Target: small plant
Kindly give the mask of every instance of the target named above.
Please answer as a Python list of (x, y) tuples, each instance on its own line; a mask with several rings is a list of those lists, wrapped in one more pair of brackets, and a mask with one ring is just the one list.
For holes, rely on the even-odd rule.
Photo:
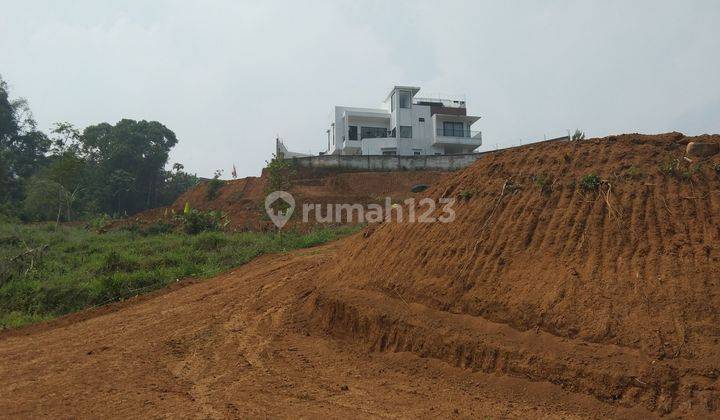
[(582, 131), (578, 129), (577, 128), (573, 134), (572, 133), (571, 140), (574, 141), (581, 141), (585, 139), (585, 133)]
[(634, 179), (639, 178), (642, 174), (639, 168), (635, 166), (631, 166), (626, 172), (626, 176), (627, 176)]
[(581, 188), (585, 191), (596, 191), (599, 187), (601, 183), (601, 178), (596, 174), (592, 173), (582, 177), (580, 184)]
[(505, 190), (509, 193), (513, 194), (520, 190), (521, 190), (521, 185), (515, 183), (510, 180), (508, 180), (505, 185)]
[(206, 199), (209, 201), (214, 201), (218, 196), (220, 190), (226, 181), (219, 179), (223, 172), (222, 170), (216, 170), (212, 179), (208, 182), (206, 194)]
[(680, 160), (672, 158), (668, 158), (667, 160), (660, 164), (659, 169), (661, 173), (667, 176), (676, 175), (679, 169), (680, 165)]
[(681, 175), (682, 179), (688, 181), (692, 179), (693, 175), (700, 174), (701, 172), (701, 168), (700, 164), (696, 164), (688, 168), (681, 173)]
[(468, 201), (473, 195), (473, 192), (468, 190), (464, 190), (459, 194), (459, 198), (464, 201)]
[(540, 192), (546, 193), (550, 192), (552, 188), (552, 183), (549, 177), (545, 175), (538, 175), (533, 177), (533, 181), (536, 186), (542, 191)]
[(88, 224), (88, 228), (98, 232), (103, 231), (110, 225), (111, 219), (107, 214), (102, 214), (90, 220)]

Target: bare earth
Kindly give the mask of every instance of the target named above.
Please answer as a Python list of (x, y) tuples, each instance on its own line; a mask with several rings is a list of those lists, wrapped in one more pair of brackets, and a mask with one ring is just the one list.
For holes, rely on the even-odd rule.
[(643, 408), (627, 409), (603, 403), (592, 397), (568, 392), (556, 385), (459, 368), (431, 358), (421, 358), (409, 352), (374, 352), (353, 340), (332, 339), (295, 308), (316, 289), (314, 272), (333, 258), (339, 245), (335, 244), (285, 255), (265, 256), (220, 277), (119, 306), (101, 314), (88, 313), (0, 337), (0, 413), (7, 418), (44, 416), (61, 417), (264, 417), (415, 417), (420, 416), (577, 418), (619, 416), (651, 416)]
[[(720, 142), (720, 136), (687, 137), (678, 132), (652, 136), (631, 134), (577, 142), (544, 143), (487, 155), (467, 169), (442, 176), (424, 194), (432, 199), (455, 198), (457, 218), (453, 223), (387, 223), (372, 226), (335, 244), (282, 255), (264, 256), (236, 270), (204, 282), (190, 282), (113, 306), (76, 314), (48, 323), (0, 334), (0, 415), (10, 417), (282, 417), (653, 418), (717, 418), (720, 402), (720, 157), (684, 159), (685, 147), (689, 141)], [(343, 191), (353, 173), (322, 180), (307, 178), (303, 197)], [(218, 199), (238, 209), (257, 209), (242, 181)], [(411, 173), (387, 188), (401, 192), (419, 180)], [(387, 175), (362, 175), (380, 184)], [(351, 193), (371, 200), (371, 190)]]

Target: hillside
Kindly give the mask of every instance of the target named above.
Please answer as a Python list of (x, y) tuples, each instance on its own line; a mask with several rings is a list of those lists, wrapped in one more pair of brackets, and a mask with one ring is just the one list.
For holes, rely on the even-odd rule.
[[(411, 192), (412, 187), (419, 184), (435, 185), (446, 177), (449, 172), (425, 171), (382, 172), (346, 172), (330, 170), (313, 170), (298, 168), (290, 178), (291, 187), (287, 190), (294, 196), (299, 207), (303, 203), (323, 204), (332, 203), (357, 203), (365, 205), (371, 203), (382, 203), (386, 196), (395, 201), (418, 195)], [(240, 230), (256, 230), (275, 229), (265, 214), (264, 200), (268, 192), (268, 175), (266, 171), (259, 177), (249, 177), (225, 182), (213, 199), (208, 196), (208, 183), (203, 183), (182, 194), (170, 208), (177, 212), (182, 212), (187, 202), (192, 208), (203, 210), (220, 210), (227, 216), (230, 228)], [(166, 211), (162, 208), (151, 210), (140, 215), (138, 219), (144, 222), (151, 222), (162, 218)], [(299, 209), (287, 227), (308, 228), (299, 223)]]
[[(329, 246), (286, 254), (265, 256), (215, 279), (107, 308), (0, 335), (0, 358), (10, 362), (0, 367), (0, 411), (11, 415), (195, 415), (202, 417), (365, 415), (379, 417), (454, 416), (468, 417), (645, 418), (667, 415), (702, 418), (716, 416), (720, 405), (720, 326), (720, 155), (688, 162), (683, 156), (688, 141), (720, 142), (720, 136), (692, 138), (672, 133), (652, 136), (632, 134), (575, 142), (543, 143), (489, 154), (464, 170), (443, 177), (421, 196), (456, 198), (456, 220), (451, 223), (382, 223)], [(260, 186), (236, 181), (232, 191), (254, 190)], [(400, 190), (417, 179), (406, 179), (386, 188)], [(217, 200), (232, 200), (231, 189), (226, 187)], [(371, 192), (354, 190), (348, 195), (369, 196)]]

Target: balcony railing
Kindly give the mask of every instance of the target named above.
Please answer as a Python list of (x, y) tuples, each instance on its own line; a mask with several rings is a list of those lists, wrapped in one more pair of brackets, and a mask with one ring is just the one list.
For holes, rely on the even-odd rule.
[(468, 129), (452, 128), (438, 128), (436, 132), (437, 136), (447, 137), (468, 138), (474, 138), (482, 132), (478, 131), (473, 131)]
[(414, 104), (422, 105), (435, 104), (440, 105), (445, 107), (456, 108), (466, 108), (466, 102), (464, 97), (434, 97), (426, 98), (416, 97), (412, 100)]

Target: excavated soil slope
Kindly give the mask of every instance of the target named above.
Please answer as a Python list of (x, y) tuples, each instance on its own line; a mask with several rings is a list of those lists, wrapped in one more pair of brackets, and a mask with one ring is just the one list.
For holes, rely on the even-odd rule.
[[(718, 378), (720, 360), (720, 158), (689, 162), (683, 156), (687, 141), (720, 141), (720, 135), (695, 139), (672, 133), (658, 136), (624, 135), (573, 143), (547, 143), (491, 155), (429, 191), (430, 198), (455, 197), (457, 218), (453, 223), (384, 224), (347, 243), (346, 257), (324, 277), (330, 281), (341, 279), (337, 292), (328, 293), (323, 304), (333, 306), (340, 325), (362, 315), (339, 296), (351, 288), (423, 305), (459, 321), (457, 327), (471, 329), (444, 343), (451, 349), (436, 356), (473, 369), (500, 370), (556, 382), (608, 401), (621, 401), (664, 413), (698, 404), (715, 413), (718, 407)], [(429, 350), (411, 340), (429, 327), (403, 324), (411, 320), (398, 316), (397, 325), (377, 335), (382, 347), (425, 353)], [(533, 331), (553, 338), (543, 349), (474, 336), (471, 322), (498, 324), (479, 328), (483, 334), (494, 334), (498, 326), (512, 328), (513, 334)], [(583, 178), (596, 173), (602, 181), (596, 188), (583, 188)], [(497, 368), (498, 356), (504, 365)]]
[[(449, 172), (427, 171), (380, 172), (342, 172), (330, 170), (312, 170), (299, 167), (291, 179), (291, 186), (288, 191), (293, 195), (299, 209), (303, 203), (322, 204), (358, 204), (381, 203), (389, 196), (395, 202), (415, 195), (411, 191), (412, 187), (419, 184), (433, 185), (438, 183), (447, 176)], [(193, 208), (204, 210), (221, 210), (229, 219), (231, 228), (247, 230), (275, 229), (265, 214), (264, 201), (268, 191), (268, 175), (264, 172), (261, 177), (250, 177), (226, 182), (218, 192), (217, 198), (208, 201), (207, 192), (208, 183), (204, 183), (181, 195), (170, 208), (182, 213), (186, 202)], [(164, 209), (155, 209), (142, 215), (140, 219), (153, 220), (162, 216)], [(308, 227), (301, 224), (298, 210), (288, 227), (302, 228)]]
[[(547, 143), (491, 154), (426, 191), (428, 197), (457, 197), (455, 222), (447, 224), (391, 223), (373, 226), (336, 244), (286, 255), (265, 256), (221, 277), (123, 304), (0, 335), (0, 416), (170, 416), (221, 417), (296, 416), (457, 417), (649, 418), (662, 415), (704, 418), (717, 416), (720, 404), (719, 257), (720, 180), (716, 170), (720, 157), (689, 163), (682, 158), (687, 137), (673, 133), (659, 136), (626, 135), (573, 143)], [(593, 172), (603, 180), (594, 188), (586, 177)]]

